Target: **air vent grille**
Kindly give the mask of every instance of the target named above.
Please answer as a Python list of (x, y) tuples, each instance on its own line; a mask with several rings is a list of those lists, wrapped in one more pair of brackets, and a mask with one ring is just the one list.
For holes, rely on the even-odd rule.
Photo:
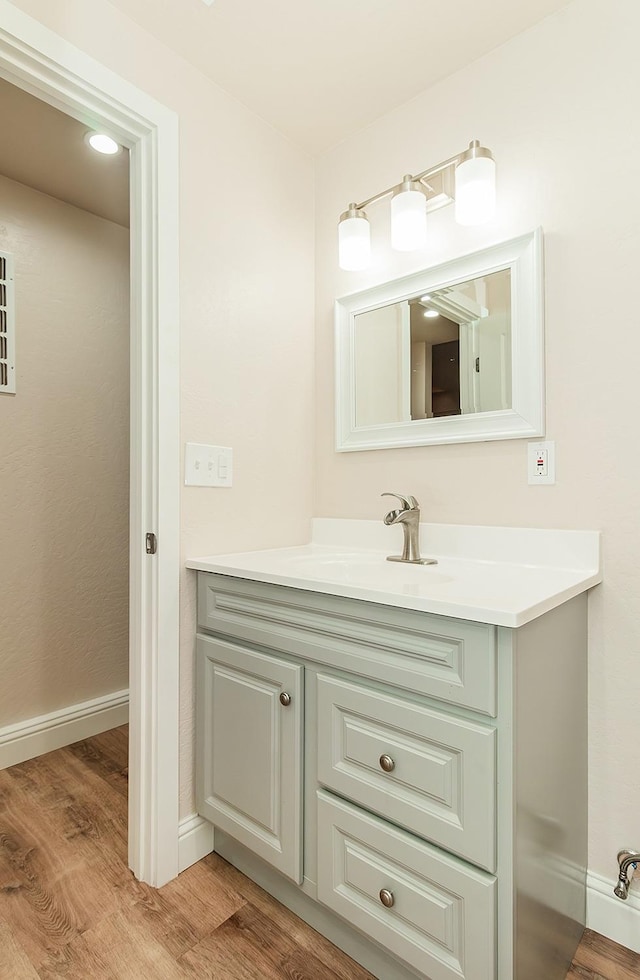
[(15, 393), (15, 323), (13, 257), (8, 253), (0, 252), (0, 393)]

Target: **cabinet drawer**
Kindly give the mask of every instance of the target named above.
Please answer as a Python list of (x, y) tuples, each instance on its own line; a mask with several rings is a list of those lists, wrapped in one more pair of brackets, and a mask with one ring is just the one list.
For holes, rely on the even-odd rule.
[(318, 791), (318, 899), (431, 980), (495, 980), (496, 883), (493, 877), (470, 867), (407, 834), (323, 791)]
[(201, 572), (198, 577), (198, 623), (201, 628), (267, 646), (459, 705), (493, 716), (496, 712), (496, 628), (489, 625), (437, 616), (411, 610)]
[(318, 677), (318, 780), (326, 786), (387, 818), (491, 871), (495, 870), (495, 730), (398, 697), (321, 673)]

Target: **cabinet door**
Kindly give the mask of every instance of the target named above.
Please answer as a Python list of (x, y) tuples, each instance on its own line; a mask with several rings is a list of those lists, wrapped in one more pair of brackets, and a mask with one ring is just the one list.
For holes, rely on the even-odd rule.
[(278, 658), (209, 637), (197, 636), (197, 714), (198, 723), (196, 755), (198, 812), (297, 883), (302, 882), (302, 762), (303, 668)]

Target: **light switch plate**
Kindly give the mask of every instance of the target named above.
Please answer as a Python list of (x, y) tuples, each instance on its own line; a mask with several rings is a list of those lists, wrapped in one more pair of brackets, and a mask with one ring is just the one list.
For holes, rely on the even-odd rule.
[(226, 447), (187, 443), (185, 447), (185, 486), (232, 487), (232, 451), (231, 447)]

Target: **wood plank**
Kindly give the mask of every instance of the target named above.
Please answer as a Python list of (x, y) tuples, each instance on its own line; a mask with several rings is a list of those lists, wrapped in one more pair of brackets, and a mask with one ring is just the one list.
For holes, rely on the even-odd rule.
[(376, 980), (365, 968), (356, 963), (346, 954), (248, 878), (217, 854), (213, 853), (204, 858), (199, 864), (206, 867), (215, 874), (216, 878), (224, 880), (230, 887), (235, 889), (253, 906), (271, 919), (279, 928), (287, 933), (304, 952), (311, 954), (322, 963), (327, 974), (336, 980)]
[(209, 902), (197, 893), (197, 877), (192, 875), (190, 883), (182, 883), (182, 888), (177, 888), (177, 883), (173, 882), (157, 891), (153, 891), (144, 899), (134, 904), (129, 911), (130, 921), (135, 924), (146, 937), (162, 945), (171, 956), (176, 960), (245, 905), (245, 900), (238, 895), (222, 888), (208, 890)]
[(67, 758), (63, 749), (0, 772), (0, 915), (11, 925), (13, 932), (36, 968), (62, 955), (62, 950), (103, 917), (140, 899), (148, 887), (137, 882), (118, 853), (126, 852), (126, 801), (73, 757)]
[(101, 958), (109, 972), (106, 976), (112, 976), (120, 980), (140, 980), (147, 977), (156, 980), (182, 980), (186, 974), (161, 943), (157, 943), (154, 936), (148, 933), (137, 918), (131, 916), (130, 910), (120, 910), (102, 919), (96, 926), (85, 932), (82, 939), (90, 955)]
[[(637, 980), (640, 975), (640, 955), (599, 935), (591, 930), (586, 930), (581, 943), (574, 958), (573, 968), (579, 968), (591, 972), (595, 979), (602, 978), (606, 980)], [(585, 974), (591, 980), (589, 972)]]
[(36, 832), (39, 826), (47, 836), (53, 834), (64, 851), (70, 851), (65, 842), (75, 842), (72, 853), (77, 853), (79, 845), (89, 840), (87, 855), (94, 855), (96, 848), (92, 841), (100, 845), (103, 841), (110, 855), (116, 852), (123, 862), (127, 860), (127, 801), (65, 748), (4, 771), (5, 803), (19, 809), (23, 820), (29, 822)]
[(66, 751), (74, 756), (96, 775), (104, 780), (126, 798), (128, 793), (128, 726), (121, 726), (88, 739), (78, 742), (66, 747)]
[(280, 980), (283, 976), (283, 963), (297, 951), (296, 942), (259, 910), (247, 904), (227, 920), (179, 960), (187, 975), (198, 978), (224, 978), (228, 980)]
[(229, 886), (226, 881), (215, 875), (199, 861), (162, 888), (159, 893), (173, 908), (180, 911), (192, 921), (200, 939), (209, 933), (246, 904), (246, 900), (236, 889)]
[(14, 935), (12, 930), (7, 922), (0, 920), (0, 977), (16, 980), (38, 980), (38, 975), (35, 970), (22, 947)]
[(344, 953), (339, 954), (343, 961), (342, 970), (348, 969), (349, 971), (338, 974), (327, 970), (327, 964), (306, 949), (298, 949), (295, 953), (283, 960), (281, 977), (290, 980), (328, 980), (329, 977), (333, 978), (339, 975), (348, 979), (371, 976), (354, 962), (351, 970), (348, 966), (348, 959)]
[(98, 950), (89, 948), (86, 943), (84, 936), (80, 935), (62, 948), (51, 953), (50, 957), (40, 965), (37, 976), (41, 980), (58, 980), (62, 977), (66, 980), (87, 980), (94, 978), (101, 980), (118, 980), (117, 976), (110, 970)]
[(34, 965), (38, 968), (79, 935), (101, 920), (105, 915), (129, 904), (139, 887), (138, 882), (126, 901), (126, 891), (116, 888), (105, 871), (104, 864), (99, 862), (94, 865), (82, 860), (61, 870), (51, 852), (42, 842), (27, 841), (15, 830), (10, 838), (4, 833), (0, 834), (0, 847), (10, 840), (10, 848), (4, 847), (3, 870), (12, 875), (12, 880), (0, 889), (0, 913), (10, 925)]
[(566, 980), (607, 980), (607, 978), (593, 972), (582, 967), (578, 966), (574, 962), (567, 976)]

